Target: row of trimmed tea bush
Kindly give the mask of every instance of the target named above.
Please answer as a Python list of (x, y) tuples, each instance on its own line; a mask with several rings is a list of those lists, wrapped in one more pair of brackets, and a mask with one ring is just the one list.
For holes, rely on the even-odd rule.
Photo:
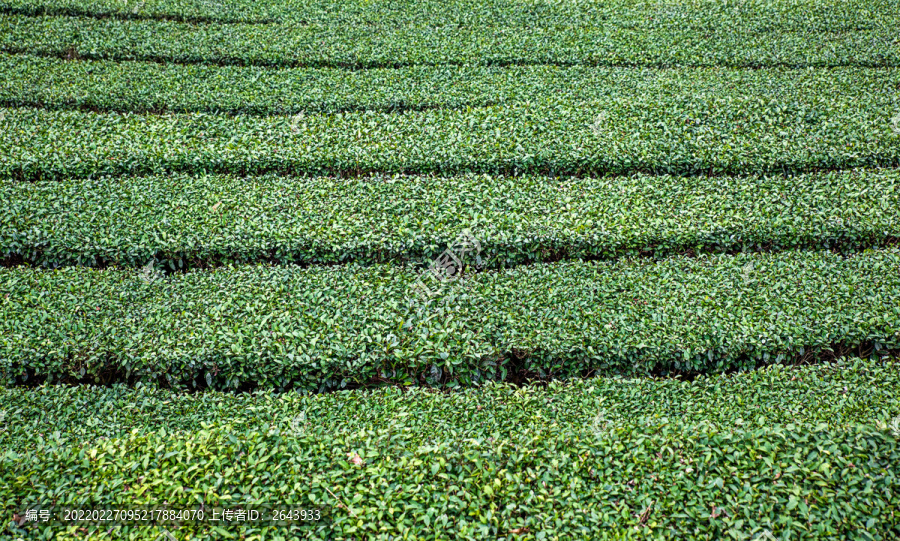
[(464, 176), (460, 177), (378, 177), (352, 178), (263, 176), (253, 177), (168, 175), (147, 177), (108, 177), (32, 183), (0, 181), (0, 258), (43, 266), (80, 265), (159, 266), (176, 269), (265, 261), (283, 264), (432, 261), (468, 227), (480, 244), (481, 265), (492, 268), (565, 258), (608, 258), (649, 253), (659, 257), (686, 251), (780, 250), (794, 248), (828, 248), (846, 251), (894, 243), (900, 236), (900, 170), (863, 169), (785, 177), (681, 177), (636, 175), (631, 177), (577, 178)]
[(900, 66), (900, 53), (895, 42), (896, 9), (863, 9), (851, 16), (856, 19), (832, 24), (827, 14), (818, 25), (807, 23), (803, 9), (794, 13), (802, 16), (792, 23), (780, 24), (778, 15), (756, 18), (735, 26), (734, 21), (713, 19), (690, 25), (686, 16), (651, 18), (646, 14), (637, 14), (644, 23), (603, 26), (490, 26), (468, 25), (428, 26), (349, 24), (197, 24), (152, 20), (128, 20), (0, 14), (0, 51), (71, 58), (275, 66), (367, 68), (404, 66), (414, 64), (578, 64), (616, 66), (724, 66), (747, 67)]
[[(900, 493), (895, 465), (900, 459), (896, 421), (900, 412), (897, 363), (857, 359), (840, 364), (790, 369), (783, 367), (695, 380), (591, 379), (539, 388), (492, 385), (451, 394), (399, 389), (306, 396), (295, 394), (181, 394), (151, 389), (44, 386), (36, 389), (0, 389), (9, 429), (0, 432), (0, 490), (5, 534), (26, 539), (78, 539), (103, 533), (118, 539), (148, 539), (169, 531), (178, 539), (239, 537), (249, 540), (309, 538), (349, 539), (454, 538), (741, 539), (771, 533), (780, 539), (894, 539), (900, 532)], [(318, 510), (320, 518), (288, 526), (179, 523), (13, 523), (8, 517), (36, 508), (119, 509), (164, 505), (174, 509), (254, 507)]]
[(277, 9), (274, 2), (256, 2), (257, 9), (240, 1), (227, 0), (21, 0), (0, 0), (0, 13), (33, 16), (61, 16), (126, 19), (146, 19), (196, 24), (211, 23), (221, 24), (239, 22), (250, 24), (262, 24), (273, 23), (279, 20), (283, 10)]
[[(262, 392), (246, 393), (219, 392), (183, 393), (146, 385), (130, 386), (57, 385), (0, 387), (0, 397), (7, 420), (15, 419), (0, 432), (0, 444), (17, 452), (30, 451), (40, 437), (54, 432), (67, 439), (86, 440), (120, 437), (135, 430), (189, 432), (199, 426), (231, 423), (237, 426), (266, 425), (286, 431), (296, 415), (304, 414), (308, 421), (317, 420), (314, 431), (351, 433), (371, 428), (382, 429), (401, 419), (406, 428), (426, 438), (448, 436), (461, 441), (477, 436), (477, 432), (508, 434), (521, 428), (519, 414), (531, 418), (531, 423), (546, 428), (549, 424), (581, 426), (611, 431), (620, 426), (658, 426), (674, 421), (731, 430), (777, 425), (827, 425), (831, 430), (848, 429), (854, 424), (891, 425), (900, 408), (900, 365), (893, 358), (847, 358), (832, 362), (798, 366), (772, 365), (749, 371), (724, 374), (700, 374), (690, 380), (655, 377), (596, 377), (554, 381), (546, 385), (515, 386), (490, 382), (480, 387), (446, 392), (419, 386), (406, 388), (375, 386), (371, 389), (319, 394)], [(444, 412), (433, 416), (404, 416), (410, 408), (429, 412), (433, 407)], [(341, 410), (341, 416), (329, 416), (333, 410)]]
[(270, 388), (328, 389), (381, 379), (403, 384), (418, 379), (455, 385), (509, 377), (510, 372), (559, 377), (581, 374), (589, 370), (717, 371), (780, 362), (842, 346), (891, 350), (900, 347), (900, 250), (893, 248), (844, 257), (828, 252), (789, 252), (607, 262), (567, 262), (476, 273), (443, 283), (426, 272), (419, 278), (428, 291), (420, 291), (413, 270), (393, 265), (316, 267), (227, 267), (162, 276), (150, 269), (122, 271), (71, 267), (53, 271), (21, 268), (0, 268), (0, 361), (6, 382), (45, 376), (99, 381), (134, 380), (168, 380), (170, 384), (235, 388), (248, 385)]
[(900, 165), (900, 134), (892, 122), (900, 97), (883, 91), (884, 83), (897, 78), (893, 73), (880, 79), (836, 80), (830, 92), (797, 84), (763, 96), (758, 89), (746, 91), (723, 84), (671, 92), (663, 84), (638, 96), (616, 93), (611, 85), (608, 94), (587, 99), (553, 98), (458, 110), (438, 109), (400, 112), (366, 111), (260, 117), (216, 115), (202, 113), (151, 115), (57, 111), (23, 108), (2, 109), (6, 129), (0, 133), (0, 179), (45, 180), (106, 174), (144, 174), (169, 172), (257, 174), (267, 172), (356, 175), (373, 172), (458, 174), (463, 173), (578, 175), (611, 173), (716, 174), (790, 173), (821, 169)]
[[(10, 107), (31, 106), (125, 112), (199, 112), (258, 115), (292, 115), (301, 112), (325, 112), (479, 107), (512, 102), (577, 101), (619, 102), (652, 107), (657, 100), (671, 105), (712, 95), (734, 100), (760, 99), (769, 107), (802, 109), (805, 122), (814, 122), (820, 117), (833, 115), (841, 106), (823, 107), (821, 98), (866, 101), (889, 112), (892, 106), (900, 107), (895, 96), (883, 96), (884, 84), (900, 84), (900, 71), (893, 69), (842, 68), (795, 70), (781, 68), (753, 69), (689, 68), (668, 70), (541, 66), (416, 66), (394, 69), (349, 70), (332, 68), (271, 69), (256, 67), (162, 64), (147, 62), (88, 61), (74, 62), (37, 56), (0, 54), (0, 71), (6, 76), (0, 87), (0, 103)], [(837, 86), (844, 98), (833, 98)]]
[(705, 29), (775, 26), (785, 28), (831, 32), (854, 31), (900, 16), (895, 4), (887, 0), (817, 0), (791, 1), (747, 0), (730, 4), (711, 0), (635, 2), (620, 0), (600, 4), (593, 2), (519, 2), (507, 0), (395, 1), (387, 5), (375, 2), (321, 1), (183, 0), (1, 0), (0, 12), (30, 15), (58, 15), (127, 18), (150, 18), (191, 22), (267, 22), (276, 21), (339, 26), (365, 25), (378, 27), (406, 25), (433, 26), (453, 25), (542, 27), (565, 26), (580, 26), (668, 28), (677, 25)]

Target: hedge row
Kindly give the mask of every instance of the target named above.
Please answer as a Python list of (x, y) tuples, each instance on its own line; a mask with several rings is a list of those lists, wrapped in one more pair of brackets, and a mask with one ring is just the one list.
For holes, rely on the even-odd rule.
[(275, 7), (272, 2), (259, 2), (257, 10), (241, 2), (229, 0), (43, 0), (0, 0), (0, 13), (33, 16), (46, 16), (50, 15), (101, 18), (134, 19), (151, 19), (189, 23), (227, 23), (240, 22), (250, 24), (264, 24), (276, 22), (283, 15), (282, 10), (270, 8)]
[[(172, 508), (263, 506), (321, 510), (322, 520), (296, 523), (294, 527), (164, 524), (180, 540), (244, 536), (245, 540), (298, 538), (361, 539), (415, 538), (618, 539), (756, 539), (767, 530), (782, 539), (894, 539), (900, 532), (900, 493), (895, 465), (900, 459), (895, 422), (900, 411), (897, 365), (857, 360), (841, 365), (793, 370), (776, 367), (764, 371), (685, 382), (601, 379), (520, 389), (497, 385), (451, 394), (391, 389), (301, 397), (297, 394), (185, 395), (150, 389), (46, 387), (0, 390), (11, 424), (0, 436), (6, 450), (0, 458), (0, 492), (7, 535), (31, 539), (79, 539), (100, 533), (97, 525), (11, 524), (11, 514), (42, 506), (108, 509), (167, 504)], [(159, 524), (106, 524), (101, 529), (115, 539), (151, 539), (162, 532)]]
[(249, 385), (271, 388), (327, 389), (382, 380), (406, 385), (416, 379), (452, 385), (507, 378), (511, 373), (563, 377), (591, 370), (719, 371), (789, 360), (801, 355), (814, 356), (838, 346), (895, 350), (900, 343), (900, 250), (892, 249), (843, 257), (827, 252), (803, 252), (608, 262), (571, 262), (483, 272), (444, 282), (420, 278), (434, 296), (416, 293), (416, 273), (398, 266), (264, 267), (223, 268), (162, 276), (150, 271), (95, 270), (76, 266), (54, 271), (0, 268), (0, 360), (7, 383), (37, 376), (101, 381), (156, 380), (171, 384), (233, 388)]
[[(252, 393), (182, 393), (151, 386), (44, 385), (39, 387), (0, 387), (0, 398), (6, 421), (0, 440), (1, 447), (18, 452), (31, 452), (41, 437), (53, 433), (72, 441), (121, 437), (135, 430), (143, 432), (163, 430), (180, 433), (205, 425), (268, 426), (288, 431), (295, 416), (303, 414), (312, 424), (303, 428), (322, 434), (337, 433), (352, 434), (362, 430), (385, 429), (398, 420), (410, 431), (425, 439), (448, 438), (464, 441), (484, 433), (502, 438), (524, 427), (547, 429), (553, 423), (560, 427), (587, 427), (612, 433), (619, 427), (652, 427), (678, 421), (688, 425), (702, 425), (725, 431), (777, 425), (826, 426), (831, 430), (848, 430), (856, 424), (891, 426), (900, 409), (900, 363), (890, 358), (844, 358), (831, 363), (795, 366), (771, 365), (757, 370), (727, 374), (699, 375), (691, 380), (651, 377), (600, 377), (554, 381), (545, 386), (531, 385), (518, 387), (490, 382), (483, 386), (447, 392), (416, 386), (401, 390), (397, 387), (318, 394), (258, 392)], [(403, 416), (409, 410), (427, 412), (436, 409), (442, 412)], [(523, 424), (520, 415), (530, 418)]]
[(859, 18), (846, 25), (808, 25), (805, 21), (785, 26), (777, 22), (778, 15), (736, 26), (730, 20), (693, 26), (676, 17), (658, 27), (641, 24), (614, 26), (543, 27), (454, 25), (438, 27), (354, 24), (256, 24), (200, 25), (166, 21), (0, 15), (0, 51), (72, 58), (276, 66), (368, 68), (426, 64), (580, 64), (614, 66), (725, 66), (748, 67), (775, 66), (900, 66), (900, 56), (894, 31), (898, 17), (894, 12), (860, 10)]
[(482, 265), (492, 268), (567, 258), (609, 258), (651, 253), (658, 257), (689, 251), (780, 250), (794, 248), (828, 248), (846, 251), (890, 244), (900, 239), (900, 170), (862, 170), (784, 177), (696, 177), (644, 176), (596, 178), (498, 177), (485, 176), (328, 178), (199, 176), (176, 175), (82, 179), (43, 183), (0, 182), (0, 259), (49, 267), (76, 265), (158, 266), (175, 269), (264, 261), (285, 264), (432, 261), (469, 226), (480, 243)]
[(269, 172), (356, 175), (372, 172), (457, 174), (467, 172), (505, 174), (534, 173), (554, 175), (646, 172), (654, 174), (736, 174), (800, 172), (819, 169), (900, 165), (900, 136), (891, 121), (900, 109), (900, 95), (884, 91), (885, 84), (897, 84), (899, 74), (892, 70), (866, 79), (843, 71), (828, 89), (803, 79), (779, 88), (785, 78), (760, 76), (759, 84), (746, 90), (734, 85), (734, 79), (711, 77), (706, 85), (690, 87), (689, 72), (681, 74), (675, 89), (662, 84), (635, 85), (635, 92), (619, 92), (610, 84), (607, 94), (578, 99), (559, 97), (456, 110), (440, 109), (400, 112), (367, 111), (259, 117), (215, 115), (202, 113), (153, 115), (38, 110), (22, 108), (4, 109), (6, 128), (0, 135), (0, 177), (35, 180), (108, 174), (145, 174), (171, 172), (251, 174)]
[(712, 0), (696, 0), (674, 3), (663, 1), (638, 2), (619, 0), (600, 4), (593, 2), (523, 2), (507, 0), (398, 1), (391, 4), (326, 0), (308, 1), (194, 0), (1, 0), (0, 12), (30, 15), (59, 15), (128, 18), (150, 18), (194, 22), (293, 22), (319, 25), (418, 26), (503, 26), (526, 27), (582, 26), (666, 28), (675, 25), (704, 29), (713, 29), (763, 26), (831, 32), (854, 31), (872, 26), (874, 22), (896, 19), (900, 14), (895, 3), (885, 0), (818, 0), (790, 1), (748, 0), (729, 4)]
[(900, 70), (848, 68), (799, 70), (698, 68), (666, 70), (540, 66), (417, 66), (404, 68), (355, 71), (331, 68), (272, 69), (253, 67), (163, 64), (139, 62), (88, 61), (76, 62), (26, 55), (0, 55), (0, 71), (6, 76), (0, 85), (0, 103), (10, 107), (31, 106), (125, 112), (201, 112), (258, 115), (293, 115), (299, 112), (335, 112), (371, 109), (389, 110), (480, 107), (512, 102), (611, 100), (649, 105), (656, 99), (670, 103), (709, 94), (738, 99), (761, 98), (771, 107), (810, 107), (808, 122), (833, 114), (826, 108), (815, 110), (818, 96), (832, 95), (836, 86), (845, 94), (861, 101), (875, 100), (875, 106), (900, 108), (895, 96), (882, 96), (885, 85), (900, 85)]

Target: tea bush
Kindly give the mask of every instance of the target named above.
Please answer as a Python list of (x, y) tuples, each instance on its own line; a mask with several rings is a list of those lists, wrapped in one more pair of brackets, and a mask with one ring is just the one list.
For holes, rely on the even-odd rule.
[[(852, 66), (880, 67), (900, 65), (895, 30), (900, 15), (894, 1), (830, 3), (817, 9), (804, 9), (796, 2), (784, 2), (785, 11), (723, 16), (710, 15), (698, 20), (690, 7), (672, 9), (671, 3), (632, 13), (601, 24), (539, 23), (545, 19), (541, 14), (525, 22), (435, 25), (432, 21), (408, 24), (400, 23), (339, 22), (340, 16), (312, 22), (287, 20), (282, 24), (201, 24), (171, 20), (70, 17), (0, 13), (0, 51), (62, 57), (75, 59), (144, 60), (171, 63), (198, 63), (293, 67), (339, 67), (359, 69), (443, 64), (520, 65), (546, 64), (639, 67), (715, 66), (724, 67), (819, 67)], [(182, 17), (217, 17), (211, 9)], [(120, 7), (124, 16), (139, 3), (132, 0)]]
[(718, 371), (786, 361), (842, 347), (861, 347), (884, 351), (900, 346), (900, 252), (895, 248), (845, 257), (828, 252), (796, 252), (608, 262), (564, 262), (477, 273), (444, 283), (420, 278), (433, 296), (416, 293), (416, 273), (398, 265), (315, 267), (228, 267), (161, 276), (147, 270), (95, 270), (78, 266), (51, 271), (21, 268), (0, 268), (0, 356), (7, 379), (43, 376), (112, 381), (128, 378), (224, 388), (246, 385), (274, 388), (328, 389), (383, 379), (400, 383), (428, 377), (452, 385), (506, 378), (510, 371), (557, 377), (583, 374), (590, 370)]
[(277, 527), (269, 525), (108, 523), (6, 525), (8, 535), (30, 538), (80, 539), (90, 533), (142, 539), (161, 535), (161, 526), (179, 538), (209, 539), (243, 535), (245, 539), (397, 537), (482, 539), (491, 536), (538, 539), (556, 536), (605, 539), (722, 539), (761, 535), (766, 530), (795, 539), (892, 539), (900, 532), (896, 464), (900, 457), (890, 418), (900, 413), (897, 364), (857, 359), (843, 363), (793, 369), (778, 366), (756, 372), (700, 378), (694, 381), (606, 378), (554, 383), (545, 388), (492, 385), (448, 394), (396, 389), (308, 396), (269, 393), (188, 395), (147, 388), (48, 387), (0, 390), (3, 403), (14, 422), (0, 436), (6, 451), (0, 459), (0, 497), (6, 514), (49, 505), (87, 509), (131, 509), (164, 501), (172, 508), (264, 506), (321, 510), (321, 519)]
[(627, 177), (575, 178), (478, 176), (436, 177), (380, 176), (347, 179), (318, 177), (183, 175), (81, 179), (39, 183), (0, 182), (0, 257), (44, 266), (81, 265), (158, 266), (168, 270), (265, 261), (281, 264), (398, 263), (435, 260), (466, 226), (480, 243), (481, 267), (499, 268), (564, 258), (613, 258), (646, 253), (660, 257), (684, 252), (760, 250), (773, 251), (796, 248), (827, 248), (846, 252), (893, 243), (900, 237), (900, 175), (897, 170), (864, 169), (795, 176), (680, 177), (637, 175)]

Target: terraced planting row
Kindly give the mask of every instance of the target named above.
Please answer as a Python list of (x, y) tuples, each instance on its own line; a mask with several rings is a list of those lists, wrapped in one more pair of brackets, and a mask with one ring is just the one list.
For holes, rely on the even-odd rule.
[(662, 1), (558, 2), (494, 0), (412, 1), (408, 0), (390, 3), (334, 1), (297, 1), (255, 2), (246, 0), (64, 0), (3, 0), (0, 4), (0, 12), (29, 15), (64, 15), (134, 19), (147, 18), (203, 23), (256, 22), (288, 22), (323, 25), (414, 26), (516, 26), (528, 29), (557, 26), (658, 27), (687, 24), (695, 28), (756, 25), (835, 31), (853, 31), (900, 13), (894, 3), (885, 0), (871, 1), (838, 1), (832, 0), (719, 2), (708, 0), (669, 2)]
[(500, 268), (526, 263), (573, 258), (609, 258), (645, 254), (663, 257), (686, 251), (768, 251), (827, 248), (844, 252), (894, 244), (900, 237), (900, 169), (863, 169), (787, 177), (697, 177), (645, 176), (598, 178), (506, 177), (502, 176), (321, 178), (164, 175), (147, 177), (119, 177), (31, 183), (0, 181), (0, 256), (9, 264), (106, 266), (144, 266), (150, 263), (167, 270), (264, 261), (285, 264), (432, 262), (468, 227), (479, 244), (481, 267)]
[(610, 262), (576, 262), (520, 267), (442, 282), (420, 278), (428, 291), (415, 290), (417, 274), (397, 265), (321, 267), (236, 267), (161, 276), (151, 271), (94, 270), (76, 266), (53, 272), (23, 268), (0, 269), (0, 355), (8, 384), (36, 377), (107, 381), (140, 380), (228, 388), (253, 386), (323, 390), (384, 380), (410, 384), (416, 381), (457, 385), (510, 377), (510, 373), (563, 377), (599, 370), (710, 371), (751, 368), (761, 364), (842, 354), (845, 347), (888, 352), (900, 347), (900, 252), (895, 248), (842, 257), (825, 251)]
[(169, 21), (79, 17), (29, 16), (0, 13), (0, 51), (77, 59), (142, 60), (170, 63), (193, 63), (299, 67), (338, 67), (355, 69), (408, 66), (418, 64), (497, 65), (540, 64), (667, 67), (682, 66), (757, 67), (900, 66), (900, 51), (892, 22), (900, 20), (896, 3), (885, 2), (882, 9), (857, 11), (842, 26), (825, 19), (818, 26), (807, 21), (805, 12), (798, 10), (795, 23), (782, 24), (778, 15), (737, 24), (732, 21), (692, 25), (685, 20), (693, 13), (688, 7), (683, 15), (663, 17), (664, 23), (653, 22), (652, 14), (638, 14), (650, 24), (614, 26), (494, 26), (472, 25), (427, 26), (348, 24), (194, 24)]
[(296, 394), (186, 395), (161, 390), (83, 387), (0, 390), (0, 400), (18, 421), (0, 433), (6, 452), (0, 459), (0, 498), (7, 512), (36, 508), (116, 509), (167, 502), (171, 508), (291, 507), (318, 512), (321, 519), (278, 526), (271, 524), (150, 523), (13, 526), (10, 534), (26, 536), (42, 529), (56, 539), (82, 539), (87, 535), (150, 540), (170, 530), (177, 538), (242, 536), (247, 539), (345, 538), (544, 538), (549, 526), (560, 536), (605, 539), (712, 539), (758, 537), (767, 531), (780, 538), (789, 531), (792, 539), (893, 539), (900, 531), (900, 494), (895, 466), (900, 457), (890, 418), (900, 406), (897, 363), (855, 359), (842, 363), (792, 369), (777, 366), (751, 373), (697, 379), (693, 381), (609, 378), (519, 389), (497, 385), (449, 394), (391, 389), (372, 392), (301, 396)]
[(715, 174), (788, 173), (825, 169), (900, 165), (900, 133), (891, 119), (897, 96), (884, 93), (884, 84), (897, 76), (884, 74), (881, 80), (843, 80), (824, 94), (796, 85), (769, 99), (722, 84), (710, 93), (685, 91), (669, 93), (661, 85), (651, 99), (636, 100), (611, 94), (580, 99), (552, 98), (474, 108), (398, 112), (366, 111), (257, 117), (204, 114), (145, 115), (15, 108), (3, 110), (7, 129), (0, 134), (0, 176), (22, 180), (48, 180), (106, 174), (143, 174), (169, 172), (260, 174), (266, 172), (358, 175), (370, 172), (454, 174), (468, 172), (503, 174), (597, 175), (606, 173)]
[[(241, 115), (293, 115), (301, 111), (330, 113), (371, 110), (392, 111), (495, 106), (526, 102), (564, 107), (586, 102), (627, 115), (639, 107), (655, 111), (685, 108), (710, 108), (701, 115), (713, 118), (734, 107), (729, 119), (738, 124), (745, 107), (776, 122), (794, 120), (812, 129), (852, 102), (857, 111), (864, 107), (889, 117), (900, 104), (896, 94), (885, 89), (900, 88), (898, 69), (835, 68), (831, 69), (738, 69), (700, 68), (667, 70), (540, 66), (489, 67), (485, 66), (425, 66), (357, 71), (328, 68), (271, 69), (255, 67), (161, 64), (144, 62), (70, 61), (26, 55), (0, 55), (0, 68), (6, 76), (0, 88), (0, 103), (10, 107), (76, 108), (112, 112), (202, 112)], [(605, 128), (613, 127), (623, 120), (613, 117)], [(662, 114), (657, 122), (671, 120)], [(653, 124), (649, 115), (643, 121)]]

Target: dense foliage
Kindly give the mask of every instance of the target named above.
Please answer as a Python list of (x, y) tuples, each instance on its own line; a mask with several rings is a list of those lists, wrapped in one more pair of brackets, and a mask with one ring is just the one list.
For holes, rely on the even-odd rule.
[[(78, 108), (95, 111), (144, 112), (201, 112), (258, 115), (293, 115), (299, 112), (332, 112), (374, 110), (419, 110), (439, 107), (460, 109), (523, 102), (594, 102), (605, 107), (608, 113), (628, 104), (634, 107), (682, 107), (698, 100), (706, 106), (712, 95), (719, 98), (708, 104), (714, 116), (727, 103), (742, 108), (749, 102), (773, 121), (791, 112), (812, 129), (851, 100), (861, 101), (883, 114), (900, 108), (897, 95), (883, 93), (884, 85), (900, 85), (900, 70), (851, 68), (793, 70), (784, 68), (748, 69), (698, 68), (671, 70), (542, 66), (415, 66), (393, 69), (350, 70), (333, 68), (299, 68), (274, 70), (260, 67), (161, 64), (149, 62), (71, 61), (36, 56), (0, 54), (0, 71), (6, 76), (0, 83), (0, 103), (13, 107)], [(841, 96), (833, 96), (836, 85), (841, 88)], [(607, 118), (606, 122), (622, 122), (616, 118)]]
[(528, 262), (587, 257), (608, 258), (645, 253), (663, 256), (685, 251), (780, 250), (790, 248), (829, 248), (844, 251), (893, 243), (900, 237), (900, 171), (892, 169), (820, 173), (790, 177), (695, 177), (645, 176), (592, 178), (504, 177), (485, 176), (328, 178), (200, 176), (177, 175), (87, 179), (32, 183), (0, 181), (0, 258), (45, 266), (74, 265), (144, 266), (150, 262), (167, 270), (264, 261), (283, 264), (432, 261), (468, 226), (480, 243), (483, 266), (501, 268)]
[[(308, 539), (850, 539), (889, 541), (900, 538), (900, 191), (900, 1), (877, 0), (0, 0), (0, 539), (267, 540)], [(116, 510), (145, 506), (188, 510), (244, 507), (303, 511), (305, 520), (276, 524), (28, 521), (27, 509)], [(453, 279), (441, 280), (426, 270), (450, 266)]]
[(22, 268), (0, 269), (0, 354), (6, 379), (45, 376), (104, 380), (130, 378), (227, 388), (251, 385), (321, 390), (380, 379), (402, 382), (418, 378), (455, 384), (507, 377), (509, 371), (558, 376), (576, 375), (591, 369), (713, 371), (783, 361), (841, 346), (890, 350), (900, 345), (900, 251), (891, 249), (844, 257), (827, 252), (798, 252), (607, 262), (567, 262), (482, 272), (442, 283), (422, 276), (431, 298), (415, 291), (416, 275), (409, 269), (393, 265), (322, 267), (236, 267), (161, 276), (151, 271), (94, 270), (78, 266), (52, 271)]
[[(286, 539), (300, 537), (343, 539), (407, 537), (477, 539), (497, 536), (520, 539), (592, 538), (603, 539), (745, 539), (768, 531), (795, 539), (894, 539), (900, 532), (900, 493), (895, 465), (900, 457), (894, 417), (900, 412), (897, 364), (858, 359), (839, 364), (791, 369), (781, 367), (685, 382), (645, 379), (597, 379), (521, 389), (496, 385), (447, 394), (392, 389), (307, 396), (295, 394), (179, 394), (153, 389), (47, 387), (0, 390), (0, 399), (13, 422), (0, 435), (0, 498), (5, 514), (55, 502), (58, 508), (113, 509), (167, 501), (172, 508), (273, 505), (322, 510), (322, 519), (287, 527), (164, 524), (178, 538)], [(26, 539), (76, 539), (99, 530), (97, 523), (70, 527), (64, 534), (59, 524), (16, 527), (7, 522), (6, 533)], [(161, 533), (160, 524), (102, 525), (115, 539), (152, 539)]]
[[(295, 21), (282, 24), (196, 24), (148, 19), (86, 18), (0, 14), (0, 51), (74, 58), (272, 66), (372, 68), (406, 66), (416, 64), (471, 64), (494, 65), (537, 64), (576, 64), (610, 66), (714, 66), (757, 67), (900, 66), (895, 29), (900, 18), (896, 1), (866, 2), (857, 9), (839, 1), (809, 9), (797, 2), (784, 2), (784, 9), (793, 13), (765, 12), (767, 1), (755, 15), (711, 16), (694, 21), (697, 12), (688, 6), (673, 9), (667, 1), (611, 25), (540, 25), (531, 23), (451, 24), (342, 24), (329, 21), (310, 23)], [(131, 0), (120, 8), (124, 11), (138, 3)], [(558, 7), (566, 11), (567, 1)]]
[(745, 0), (738, 2), (722, 2), (714, 0), (646, 1), (616, 0), (600, 3), (591, 1), (489, 0), (399, 0), (388, 3), (339, 0), (269, 0), (264, 2), (248, 0), (1, 0), (0, 12), (33, 15), (60, 15), (127, 18), (145, 18), (197, 22), (278, 22), (338, 26), (366, 25), (374, 28), (406, 26), (441, 26), (518, 27), (522, 30), (556, 26), (664, 29), (676, 26), (687, 26), (695, 30), (715, 30), (725, 28), (764, 28), (771, 25), (790, 30), (814, 30), (828, 32), (857, 31), (900, 16), (896, 3), (886, 0)]
[(370, 172), (454, 174), (464, 172), (493, 173), (590, 174), (643, 172), (657, 174), (737, 174), (798, 172), (821, 169), (900, 165), (900, 136), (890, 121), (900, 105), (897, 94), (884, 92), (885, 83), (896, 84), (896, 71), (878, 71), (878, 76), (862, 77), (850, 70), (837, 71), (828, 85), (822, 78), (786, 78), (784, 74), (759, 72), (755, 84), (745, 87), (736, 83), (755, 74), (708, 75), (706, 81), (694, 81), (689, 70), (665, 75), (662, 82), (636, 83), (618, 93), (614, 84), (586, 97), (545, 96), (533, 101), (515, 101), (490, 106), (393, 112), (373, 110), (259, 117), (195, 113), (165, 115), (102, 113), (21, 108), (3, 109), (7, 129), (0, 133), (0, 177), (33, 180), (111, 174), (139, 174), (169, 172), (209, 172), (247, 174), (269, 172), (357, 175)]

